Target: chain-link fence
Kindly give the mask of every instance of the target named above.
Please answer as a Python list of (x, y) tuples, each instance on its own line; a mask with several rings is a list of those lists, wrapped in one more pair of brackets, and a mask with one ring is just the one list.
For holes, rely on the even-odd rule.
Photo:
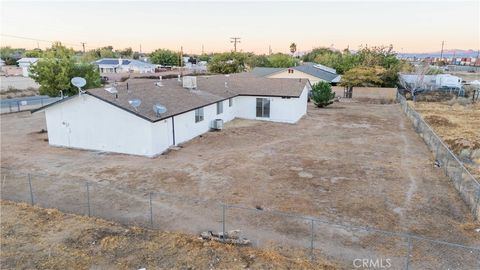
[(397, 96), (402, 108), (410, 120), (411, 120), (416, 131), (423, 139), (429, 148), (434, 154), (437, 166), (442, 167), (446, 175), (453, 181), (454, 185), (471, 210), (474, 216), (477, 220), (480, 219), (480, 185), (477, 179), (468, 171), (457, 157), (426, 122), (419, 113), (414, 110), (408, 103), (404, 96), (398, 94)]
[(314, 261), (329, 261), (344, 269), (386, 268), (391, 269), (480, 269), (480, 245), (474, 246), (449, 243), (411, 234), (391, 232), (325, 220), (321, 218), (297, 215), (268, 209), (246, 207), (241, 205), (223, 203), (211, 200), (185, 197), (167, 193), (134, 191), (110, 188), (104, 181), (91, 182), (78, 179), (71, 179), (67, 182), (48, 175), (19, 173), (13, 169), (1, 168), (1, 198), (48, 208), (55, 208), (68, 213), (93, 216), (116, 221), (123, 224), (140, 226), (156, 229), (197, 234), (201, 232), (211, 231), (220, 233), (240, 229), (240, 239), (244, 238), (249, 240), (253, 246), (270, 248), (288, 256), (308, 256)]
[(58, 97), (38, 96), (33, 96), (31, 97), (18, 98), (10, 99), (2, 99), (0, 102), (0, 113), (8, 113), (24, 111), (39, 108), (59, 100), (62, 98)]

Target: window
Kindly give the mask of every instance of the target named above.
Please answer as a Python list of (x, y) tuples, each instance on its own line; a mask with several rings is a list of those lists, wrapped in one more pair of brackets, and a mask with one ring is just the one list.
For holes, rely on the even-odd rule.
[(229, 107), (232, 107), (233, 103), (233, 99), (231, 98), (229, 98)]
[(217, 102), (217, 115), (223, 113), (223, 102), (221, 101), (222, 102)]
[(270, 116), (270, 100), (266, 98), (257, 98), (256, 101), (256, 117), (260, 117), (269, 118)]
[(195, 123), (197, 123), (203, 121), (204, 117), (204, 112), (203, 108), (200, 108), (195, 110)]

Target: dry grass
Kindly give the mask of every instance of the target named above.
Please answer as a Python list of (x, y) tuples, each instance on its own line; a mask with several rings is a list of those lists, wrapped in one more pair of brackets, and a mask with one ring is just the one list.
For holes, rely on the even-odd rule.
[(421, 114), (427, 122), (452, 150), (462, 159), (473, 174), (478, 178), (480, 177), (480, 103), (470, 104), (462, 104), (458, 102), (419, 102), (410, 104)]
[(246, 268), (257, 269), (336, 269), (332, 264), (317, 262), (311, 263), (300, 250), (289, 250), (289, 257), (280, 254), (277, 250), (267, 249), (262, 250), (251, 247), (240, 247), (209, 241), (204, 241), (193, 235), (149, 230), (137, 227), (128, 227), (104, 220), (62, 213), (54, 209), (45, 209), (1, 200), (2, 219), (1, 228), (2, 254), (0, 268), (5, 269), (67, 269), (71, 268), (80, 269), (138, 269), (144, 267), (148, 269), (242, 269)]

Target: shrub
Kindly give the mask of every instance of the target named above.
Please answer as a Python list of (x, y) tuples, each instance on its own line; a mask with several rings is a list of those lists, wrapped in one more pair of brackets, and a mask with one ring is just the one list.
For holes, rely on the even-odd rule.
[(319, 81), (312, 86), (312, 99), (315, 105), (320, 108), (325, 107), (333, 103), (333, 99), (335, 98), (335, 94), (332, 90), (331, 85), (327, 82), (323, 81)]

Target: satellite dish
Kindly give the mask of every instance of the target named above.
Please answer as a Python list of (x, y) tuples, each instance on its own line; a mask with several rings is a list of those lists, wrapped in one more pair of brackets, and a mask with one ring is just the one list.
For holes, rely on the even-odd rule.
[(85, 92), (80, 88), (86, 85), (86, 80), (84, 78), (80, 77), (75, 77), (71, 79), (71, 83), (78, 88), (79, 92), (78, 91), (79, 95), (80, 95)]
[(137, 109), (141, 104), (141, 100), (139, 99), (132, 99), (134, 100), (130, 100), (128, 101), (131, 106), (135, 109), (136, 112), (137, 110)]
[(80, 88), (86, 85), (86, 80), (84, 78), (80, 77), (75, 77), (71, 79), (71, 83), (78, 88)]
[(154, 106), (153, 104), (153, 110), (156, 114), (158, 116), (163, 113), (167, 112), (167, 108), (164, 106), (159, 104), (155, 104)]

